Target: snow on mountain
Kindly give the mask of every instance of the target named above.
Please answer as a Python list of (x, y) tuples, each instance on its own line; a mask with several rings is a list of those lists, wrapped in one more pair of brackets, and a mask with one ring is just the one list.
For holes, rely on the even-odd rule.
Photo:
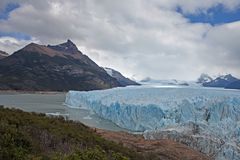
[(149, 77), (148, 77), (144, 78), (144, 79), (140, 81), (140, 83), (145, 85), (164, 86), (188, 86), (194, 84), (191, 82), (185, 81), (173, 79), (167, 80), (159, 80), (153, 79)]
[(186, 144), (207, 154), (216, 159), (240, 159), (240, 91), (218, 89), (196, 88), (162, 88), (140, 87), (131, 87), (129, 88), (117, 88), (100, 91), (81, 92), (75, 91), (69, 91), (66, 97), (65, 103), (70, 107), (83, 108), (91, 110), (101, 117), (107, 119), (124, 128), (134, 131), (144, 131), (145, 138), (150, 139), (169, 138)]
[(105, 66), (104, 70), (111, 76), (113, 76), (113, 70), (110, 68), (106, 68)]
[(105, 67), (104, 69), (108, 74), (109, 75), (114, 78), (123, 86), (136, 85), (140, 85), (134, 81), (129, 79), (129, 78), (124, 77), (121, 73), (113, 69)]
[(204, 84), (202, 83), (207, 83), (213, 80), (208, 74), (206, 74), (202, 73), (199, 78), (198, 77), (197, 83)]
[(232, 83), (239, 80), (240, 79), (238, 79), (234, 77), (230, 74), (226, 74), (228, 75), (222, 75), (213, 80), (212, 80), (209, 82), (207, 82), (203, 83), (203, 86), (206, 87), (220, 87), (225, 88)]

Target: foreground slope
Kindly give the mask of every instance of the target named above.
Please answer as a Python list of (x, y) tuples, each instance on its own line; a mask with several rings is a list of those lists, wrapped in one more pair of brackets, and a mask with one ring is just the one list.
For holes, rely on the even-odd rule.
[(210, 158), (205, 155), (182, 144), (175, 142), (172, 140), (165, 139), (157, 140), (145, 140), (142, 135), (137, 135), (131, 134), (124, 132), (118, 132), (102, 130), (98, 129), (97, 133), (107, 139), (122, 144), (127, 147), (131, 148), (146, 155), (149, 155), (147, 159), (172, 160), (210, 160)]
[(105, 89), (114, 87), (121, 86), (117, 81), (117, 80), (108, 75), (105, 70), (100, 67), (85, 55), (80, 52), (75, 45), (69, 39), (67, 42), (59, 45), (53, 46), (45, 46), (32, 43), (30, 44), (4, 59), (0, 60), (0, 90), (14, 90), (53, 91), (67, 91), (72, 89), (79, 90), (86, 90)]
[(115, 160), (138, 159), (142, 157), (140, 154), (109, 141), (102, 138), (91, 129), (80, 123), (76, 123), (71, 121), (66, 121), (62, 118), (49, 118), (42, 114), (27, 113), (20, 110), (6, 109), (0, 107), (0, 159), (9, 160), (13, 159), (17, 160), (42, 159), (67, 159), (102, 160), (110, 159)]
[(17, 160), (40, 159), (38, 160), (45, 159), (80, 160), (125, 160), (129, 159), (136, 160), (208, 160), (208, 158), (202, 154), (187, 147), (187, 146), (179, 144), (169, 140), (153, 141), (146, 141), (139, 135), (134, 135), (122, 132), (114, 132), (102, 130), (91, 129), (80, 123), (70, 121), (66, 121), (62, 118), (51, 118), (47, 117), (43, 114), (27, 113), (20, 110), (6, 109), (0, 106), (0, 159), (8, 160), (13, 159)]

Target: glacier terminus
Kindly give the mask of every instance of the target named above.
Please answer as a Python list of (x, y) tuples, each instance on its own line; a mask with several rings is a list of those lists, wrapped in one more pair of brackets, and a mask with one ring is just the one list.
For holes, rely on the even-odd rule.
[(119, 126), (127, 129), (130, 131), (138, 131), (143, 132), (144, 137), (147, 139), (171, 139), (185, 144), (217, 160), (240, 159), (240, 90), (229, 90), (218, 88), (188, 87), (157, 87), (137, 86), (135, 87), (128, 87), (103, 90), (89, 91), (69, 91), (67, 94), (65, 104), (69, 107), (91, 110), (99, 116), (113, 122)]

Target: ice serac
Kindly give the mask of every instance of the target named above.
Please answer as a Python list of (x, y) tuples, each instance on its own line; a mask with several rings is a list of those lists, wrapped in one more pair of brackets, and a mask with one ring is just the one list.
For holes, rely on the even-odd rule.
[(81, 92), (73, 91), (68, 92), (66, 99), (66, 104), (70, 107), (90, 109), (100, 116), (111, 121), (124, 128), (134, 131), (144, 131), (144, 135), (146, 139), (157, 139), (168, 138), (186, 144), (191, 147), (209, 155), (215, 159), (240, 159), (240, 92), (235, 90), (196, 88), (163, 88), (132, 87), (128, 88), (118, 88), (100, 91)]

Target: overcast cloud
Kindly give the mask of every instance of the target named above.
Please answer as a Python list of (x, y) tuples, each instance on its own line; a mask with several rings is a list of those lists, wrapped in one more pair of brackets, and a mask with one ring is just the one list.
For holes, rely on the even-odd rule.
[[(240, 0), (207, 0), (203, 2), (194, 0), (123, 0), (119, 1), (107, 0), (78, 0), (74, 1), (58, 0), (53, 0), (49, 1), (45, 0), (37, 1), (29, 0), (11, 1), (19, 3), (20, 7), (11, 12), (7, 20), (0, 20), (0, 32), (17, 32), (32, 36), (32, 40), (21, 40), (11, 37), (0, 37), (0, 50), (4, 50), (10, 53), (22, 47), (31, 41), (43, 44), (55, 44), (63, 42), (69, 39), (75, 42), (80, 50), (91, 58), (97, 63), (102, 66), (111, 67), (118, 70), (130, 78), (141, 79), (148, 76), (157, 79), (177, 79), (194, 80), (202, 73), (207, 73), (211, 75), (226, 73), (231, 73), (240, 78), (240, 47), (239, 43), (240, 35), (240, 21), (213, 26), (206, 23), (192, 23), (181, 14), (175, 11), (177, 7), (181, 7), (184, 14), (185, 13), (197, 14), (219, 4), (223, 4), (226, 10), (233, 11), (240, 7)], [(4, 9), (5, 5), (10, 2), (2, 0), (0, 3), (0, 10)]]

